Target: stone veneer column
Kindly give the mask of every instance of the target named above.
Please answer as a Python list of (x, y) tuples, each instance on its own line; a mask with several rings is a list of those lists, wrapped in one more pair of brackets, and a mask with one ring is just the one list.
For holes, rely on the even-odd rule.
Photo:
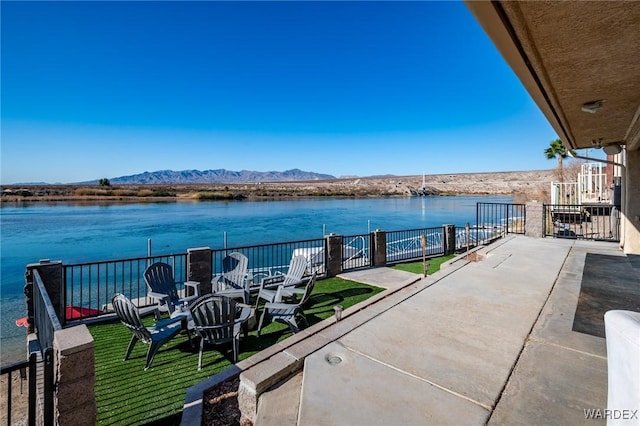
[(455, 254), (456, 241), (455, 240), (456, 236), (455, 231), (455, 225), (451, 224), (443, 224), (443, 233), (444, 255)]
[(640, 254), (640, 150), (626, 151), (626, 164), (624, 188), (624, 203), (622, 207), (622, 218), (624, 253), (629, 254)]
[(39, 263), (29, 264), (26, 267), (25, 277), (26, 283), (24, 290), (25, 295), (27, 299), (27, 317), (29, 324), (29, 333), (33, 332), (33, 315), (34, 315), (32, 302), (33, 292), (33, 269), (37, 270), (42, 280), (57, 316), (62, 326), (66, 325), (66, 316), (64, 310), (63, 297), (63, 270), (61, 261), (57, 261), (41, 260)]
[[(189, 281), (196, 281), (200, 283), (200, 294), (210, 294), (212, 291), (211, 283), (212, 275), (211, 255), (212, 251), (209, 247), (203, 247), (201, 248), (191, 248), (187, 250), (187, 276)], [(192, 291), (188, 286), (186, 291)], [(192, 294), (188, 294), (189, 297)]]
[(337, 275), (342, 272), (342, 252), (343, 236), (331, 234), (325, 237), (325, 247), (326, 245), (325, 257), (326, 273), (327, 277), (332, 277)]
[(55, 424), (63, 426), (94, 425), (96, 421), (97, 409), (94, 393), (95, 378), (94, 355), (94, 341), (85, 324), (77, 326), (57, 331), (54, 336), (54, 353), (56, 381), (57, 385), (54, 397), (54, 418)]
[(525, 235), (530, 237), (541, 238), (545, 237), (544, 220), (544, 204), (536, 201), (532, 202), (527, 202), (525, 206), (526, 211), (525, 226)]
[(386, 232), (379, 229), (376, 229), (373, 234), (373, 266), (386, 266), (387, 262), (386, 255)]

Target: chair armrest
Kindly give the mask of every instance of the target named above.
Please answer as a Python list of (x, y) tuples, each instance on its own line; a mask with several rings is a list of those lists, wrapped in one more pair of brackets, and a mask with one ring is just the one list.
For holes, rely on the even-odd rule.
[(307, 277), (303, 277), (303, 278), (295, 282), (288, 284), (287, 283), (287, 287), (296, 287), (306, 285), (309, 281), (310, 277), (308, 275)]
[(238, 304), (235, 306), (240, 308), (240, 313), (236, 312), (238, 316), (234, 319), (236, 323), (240, 322), (244, 322), (249, 319), (253, 312), (253, 314), (255, 314), (255, 310), (250, 306), (252, 305), (244, 304)]
[(147, 296), (154, 299), (161, 300), (168, 299), (169, 296), (166, 294), (152, 291), (148, 291), (147, 294)]
[(285, 278), (283, 274), (277, 274), (279, 275), (274, 275), (263, 278), (261, 282), (261, 288), (263, 288), (276, 287), (280, 283), (285, 280), (283, 279)]
[(297, 304), (270, 302), (264, 305), (266, 310), (267, 309), (293, 309), (297, 307)]
[(185, 287), (188, 287), (193, 288), (195, 295), (198, 296), (200, 295), (200, 282), (196, 281), (188, 281), (184, 282)]
[(220, 290), (219, 282), (222, 277), (222, 274), (216, 274), (215, 276), (214, 274), (211, 280), (212, 290), (213, 294), (214, 293)]
[(196, 294), (196, 295), (189, 296), (179, 299), (181, 302), (187, 305), (191, 304), (194, 300), (198, 299), (200, 296)]
[(211, 325), (203, 326), (195, 325), (195, 328), (196, 332), (201, 331), (215, 330), (227, 328), (234, 328), (235, 324), (235, 320), (234, 322), (228, 322), (220, 324)]
[(273, 301), (268, 303), (280, 303), (286, 298), (292, 298), (295, 294), (304, 294), (304, 289), (301, 293), (300, 290), (289, 286), (285, 286), (280, 284), (275, 291), (275, 294), (273, 298)]
[[(278, 288), (274, 297), (274, 303), (278, 303), (283, 301), (283, 299), (296, 299), (294, 296), (297, 295), (303, 295), (307, 289), (301, 288), (295, 288), (292, 286), (286, 286), (280, 285)], [(293, 301), (289, 301), (295, 303), (295, 300)]]
[(156, 323), (152, 326), (157, 329), (165, 327), (174, 323), (184, 321), (182, 320), (186, 319), (186, 315), (178, 315), (173, 318), (169, 318), (156, 321)]

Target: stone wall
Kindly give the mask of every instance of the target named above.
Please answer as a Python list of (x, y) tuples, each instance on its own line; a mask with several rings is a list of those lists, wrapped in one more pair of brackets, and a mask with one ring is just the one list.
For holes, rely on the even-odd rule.
[(62, 426), (67, 425), (71, 426), (94, 425), (96, 421), (97, 407), (94, 395), (95, 376), (94, 357), (94, 344), (92, 336), (85, 325), (80, 325), (55, 332), (54, 343), (55, 373), (57, 385), (54, 396), (54, 419), (55, 423)]
[(525, 234), (527, 236), (538, 238), (541, 238), (545, 236), (544, 221), (544, 211), (543, 204), (539, 202), (528, 202), (525, 207), (526, 211)]

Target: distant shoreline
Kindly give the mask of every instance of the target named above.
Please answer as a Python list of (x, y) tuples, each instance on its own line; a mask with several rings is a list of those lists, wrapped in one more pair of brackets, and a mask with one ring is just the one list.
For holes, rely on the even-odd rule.
[[(109, 203), (198, 201), (217, 200), (264, 200), (306, 198), (325, 198), (409, 197), (411, 191), (421, 190), (423, 185), (423, 176), (387, 176), (375, 177), (285, 182), (186, 184), (137, 184), (105, 186), (91, 185), (2, 185), (2, 203), (40, 202), (66, 202)], [(426, 175), (424, 179), (425, 189), (429, 194), (438, 196), (477, 195), (511, 195), (522, 201), (536, 199), (543, 202), (548, 196), (550, 183), (554, 178), (554, 170), (537, 171), (453, 174), (445, 175)]]

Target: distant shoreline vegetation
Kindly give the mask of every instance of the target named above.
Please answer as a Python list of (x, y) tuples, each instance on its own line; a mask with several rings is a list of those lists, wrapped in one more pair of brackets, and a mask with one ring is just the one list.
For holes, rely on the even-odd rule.
[(266, 200), (309, 197), (316, 198), (332, 197), (353, 198), (380, 197), (409, 197), (418, 192), (423, 192), (437, 196), (455, 196), (459, 195), (488, 196), (502, 195), (513, 196), (517, 203), (533, 200), (543, 201), (549, 198), (550, 182), (554, 180), (554, 170), (537, 171), (478, 173), (416, 176), (389, 176), (316, 180), (278, 181), (252, 181), (241, 183), (187, 183), (165, 184), (121, 184), (114, 181), (88, 184), (64, 184), (2, 185), (2, 202), (45, 202), (68, 201), (99, 202), (143, 202), (234, 200)]
[(164, 187), (155, 186), (148, 188), (142, 188), (138, 185), (131, 187), (122, 185), (107, 187), (99, 186), (54, 186), (22, 188), (3, 187), (2, 202), (19, 202), (23, 201), (34, 202), (43, 201), (47, 202), (58, 201), (143, 201), (192, 200), (201, 201), (224, 200), (263, 199), (313, 197), (365, 197), (388, 196), (408, 196), (408, 193), (389, 193), (376, 188), (360, 189), (356, 191), (348, 191), (338, 188), (312, 188), (307, 185), (303, 188), (293, 188), (274, 184), (263, 185), (259, 188), (230, 188), (226, 186), (222, 188), (213, 187), (208, 189), (192, 188), (188, 185), (179, 187), (168, 185)]

